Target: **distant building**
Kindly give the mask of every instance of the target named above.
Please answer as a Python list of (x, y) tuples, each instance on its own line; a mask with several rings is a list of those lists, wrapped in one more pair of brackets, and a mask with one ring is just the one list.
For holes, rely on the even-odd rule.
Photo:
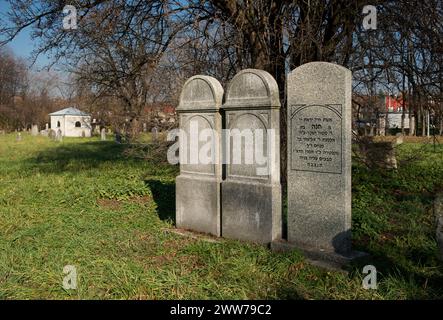
[(49, 114), (51, 121), (51, 129), (55, 131), (61, 130), (62, 136), (69, 137), (90, 137), (92, 128), (91, 125), (91, 116), (88, 114), (74, 107), (70, 107), (65, 109)]
[(407, 109), (407, 105), (405, 101), (404, 102), (402, 97), (395, 98), (390, 96), (386, 96), (385, 101), (386, 113), (385, 111), (386, 119), (386, 127), (390, 129), (400, 129), (401, 125), (403, 112), (403, 108), (405, 109), (404, 120), (404, 128), (409, 130), (409, 113)]

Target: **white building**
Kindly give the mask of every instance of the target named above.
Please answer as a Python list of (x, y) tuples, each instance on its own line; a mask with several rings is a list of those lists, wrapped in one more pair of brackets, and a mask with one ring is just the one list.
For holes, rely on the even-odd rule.
[[(399, 112), (387, 112), (386, 115), (386, 124), (388, 128), (395, 128), (400, 129), (401, 127), (402, 117), (402, 113), (401, 111)], [(410, 120), (409, 117), (409, 113), (405, 111), (404, 126), (405, 129), (409, 129)]]
[(70, 107), (65, 109), (49, 114), (51, 121), (51, 129), (57, 132), (60, 129), (62, 133), (62, 136), (69, 137), (91, 137), (91, 116), (74, 107)]

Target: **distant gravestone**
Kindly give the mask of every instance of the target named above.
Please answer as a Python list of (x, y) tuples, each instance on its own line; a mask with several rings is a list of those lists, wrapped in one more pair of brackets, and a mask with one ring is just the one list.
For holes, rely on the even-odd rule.
[[(184, 134), (180, 138), (180, 174), (176, 179), (176, 227), (212, 234), (217, 236), (221, 236), (220, 219), (220, 184), (222, 176), (222, 167), (220, 159), (220, 137), (222, 125), (219, 109), (222, 103), (223, 89), (219, 82), (212, 77), (198, 75), (192, 77), (184, 84), (177, 109), (179, 116), (180, 128)], [(203, 159), (199, 154), (203, 147), (209, 145), (210, 149), (210, 159)], [(212, 132), (205, 141), (199, 140), (199, 133), (204, 132)]]
[(246, 69), (238, 73), (229, 83), (226, 94), (226, 101), (222, 108), (225, 113), (225, 119), (227, 132), (224, 138), (225, 147), (226, 177), (222, 182), (222, 229), (223, 237), (259, 243), (269, 243), (281, 237), (281, 196), (280, 173), (280, 141), (279, 128), (280, 122), (279, 113), (280, 109), (279, 90), (275, 79), (268, 73), (262, 70)]
[(32, 125), (31, 134), (33, 136), (37, 136), (39, 133), (39, 129), (37, 125)]
[(350, 70), (335, 64), (324, 62), (313, 62), (298, 67), (289, 74), (287, 82), (288, 112), (288, 226), (288, 242), (315, 256), (320, 255), (321, 259), (346, 262), (363, 254), (351, 251), (351, 88), (352, 74)]
[(82, 131), (82, 138), (85, 138), (86, 137), (86, 133), (83, 129)]
[(102, 128), (100, 132), (101, 132), (101, 141), (106, 141), (106, 129), (104, 128)]
[(383, 114), (379, 116), (377, 120), (378, 120), (378, 135), (383, 136), (387, 135), (386, 134), (386, 116)]
[(400, 134), (402, 133), (397, 133), (396, 136), (395, 140), (395, 144), (398, 145), (402, 144), (404, 141), (404, 135)]
[(146, 133), (147, 131), (147, 123), (143, 123), (143, 132)]
[(151, 130), (152, 138), (153, 141), (157, 141), (158, 139), (158, 129), (155, 125)]
[(62, 133), (61, 129), (58, 129), (56, 132), (56, 141), (61, 142), (63, 140)]
[(21, 132), (18, 132), (16, 136), (16, 141), (18, 142), (22, 141), (22, 137)]
[(49, 138), (53, 140), (55, 140), (56, 136), (56, 134), (55, 130), (51, 129), (49, 129), (48, 134)]
[(47, 122), (45, 125), (45, 130), (48, 131), (49, 129), (49, 125)]
[(115, 141), (117, 144), (121, 144), (122, 142), (122, 138), (121, 133), (117, 130), (115, 133)]
[(397, 168), (396, 151), (395, 144), (396, 144), (395, 140), (389, 141), (376, 141), (371, 137), (364, 137), (359, 140), (358, 146), (360, 153), (360, 157), (365, 163), (368, 167), (372, 168), (395, 169)]

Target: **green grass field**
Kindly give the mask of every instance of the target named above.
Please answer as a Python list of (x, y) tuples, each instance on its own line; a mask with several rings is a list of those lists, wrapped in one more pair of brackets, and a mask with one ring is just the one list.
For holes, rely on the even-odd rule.
[[(127, 147), (94, 139), (66, 139), (60, 144), (43, 137), (32, 137), (25, 134), (22, 142), (15, 142), (15, 135), (0, 136), (0, 299), (332, 299), (443, 299), (443, 270), (436, 257), (435, 227), (432, 206), (434, 194), (443, 181), (443, 146), (406, 143), (398, 147), (400, 165), (398, 171), (371, 171), (355, 163), (353, 169), (353, 246), (372, 255), (370, 262), (379, 270), (377, 291), (362, 289), (362, 265), (354, 265), (349, 275), (325, 270), (309, 265), (300, 253), (276, 254), (264, 247), (228, 240), (210, 242), (202, 238), (183, 237), (167, 230), (173, 229), (175, 210), (175, 192), (174, 179), (179, 169), (164, 162), (165, 154), (157, 151), (154, 145), (147, 146), (149, 159), (136, 158), (137, 152), (128, 152)], [(64, 265), (75, 265), (78, 273), (78, 290), (64, 290), (62, 286)]]

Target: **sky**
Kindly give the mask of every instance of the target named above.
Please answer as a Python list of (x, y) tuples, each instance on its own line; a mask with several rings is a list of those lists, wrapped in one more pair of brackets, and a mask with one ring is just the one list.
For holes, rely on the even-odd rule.
[[(11, 42), (7, 46), (13, 51), (16, 56), (24, 58), (27, 61), (31, 62), (31, 54), (35, 46), (37, 40), (31, 40), (30, 34), (31, 30), (30, 28), (26, 28)], [(47, 56), (40, 56), (36, 62), (34, 68), (43, 68), (44, 66), (49, 64), (49, 60)], [(4, 0), (0, 0), (0, 16), (2, 16), (6, 13), (9, 8), (8, 3)]]

